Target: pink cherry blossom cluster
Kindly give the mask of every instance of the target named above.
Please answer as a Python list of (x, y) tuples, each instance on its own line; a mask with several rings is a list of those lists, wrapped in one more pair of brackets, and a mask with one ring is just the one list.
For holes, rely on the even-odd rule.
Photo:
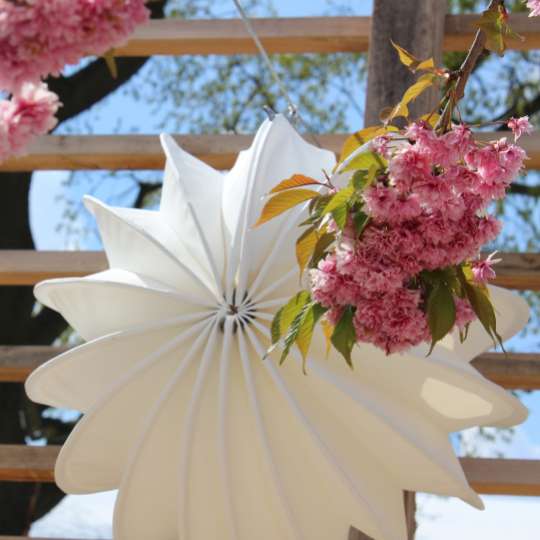
[[(346, 227), (333, 249), (310, 274), (313, 298), (329, 309), (328, 316), (331, 322), (337, 322), (345, 306), (355, 306), (354, 324), (358, 341), (371, 343), (390, 353), (402, 351), (430, 339), (425, 308), (426, 299), (419, 275), (424, 270), (432, 271), (461, 264), (477, 258), (482, 245), (495, 239), (501, 226), (499, 221), (486, 213), (486, 207), (492, 201), (503, 197), (506, 189), (519, 172), (526, 157), (523, 149), (502, 139), (483, 145), (476, 144), (468, 127), (459, 124), (443, 135), (437, 135), (426, 123), (410, 124), (401, 137), (383, 136), (373, 141), (372, 148), (388, 161), (388, 165), (363, 192), (363, 211), (372, 219), (359, 238), (350, 226)], [(466, 300), (455, 297), (457, 326), (462, 328), (474, 318), (474, 312)], [(490, 260), (473, 265), (475, 278), (483, 280), (494, 276)], [(515, 128), (528, 129), (523, 121), (517, 121)]]
[(136, 26), (147, 21), (150, 13), (141, 0), (0, 0), (0, 89), (11, 94), (11, 99), (0, 100), (0, 162), (11, 155), (21, 153), (32, 137), (49, 132), (57, 123), (54, 116), (60, 104), (57, 96), (48, 90), (41, 78), (50, 74), (58, 75), (66, 64), (76, 64), (85, 55), (100, 55), (125, 41)]
[(21, 153), (31, 139), (35, 136), (46, 133), (52, 129), (57, 123), (55, 115), (60, 105), (57, 95), (47, 89), (46, 85), (42, 83), (36, 84), (27, 83), (22, 86), (18, 93), (9, 100), (0, 101), (0, 162), (9, 156)]
[(536, 16), (540, 16), (540, 0), (528, 0), (527, 3), (527, 7), (529, 8), (530, 12), (529, 17)]
[(144, 0), (23, 0), (16, 2), (0, 0), (0, 88), (14, 93), (24, 82), (38, 82), (40, 78), (50, 74), (58, 75), (66, 64), (76, 64), (85, 55), (101, 55), (111, 48), (124, 42), (136, 26), (148, 20), (149, 12), (144, 4)]

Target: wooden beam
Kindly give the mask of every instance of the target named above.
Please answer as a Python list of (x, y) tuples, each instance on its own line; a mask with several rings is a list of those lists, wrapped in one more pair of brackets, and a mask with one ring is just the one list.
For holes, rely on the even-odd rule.
[(481, 494), (498, 495), (533, 496), (540, 496), (540, 460), (495, 459), (481, 458), (462, 458), (461, 462), (468, 480), (474, 490)]
[(54, 482), (54, 464), (59, 451), (60, 446), (35, 446), (13, 445), (0, 445), (0, 481), (19, 482)]
[[(477, 492), (483, 494), (540, 496), (540, 460), (487, 459), (473, 458), (462, 458), (461, 462), (463, 466), (468, 480)], [(54, 466), (60, 447), (52, 446), (0, 445), (0, 481), (19, 482), (35, 481), (42, 482), (54, 482)]]
[(65, 277), (80, 277), (107, 269), (108, 265), (104, 252), (100, 251), (44, 251), (22, 250), (0, 250), (0, 285), (32, 285), (45, 279)]
[[(466, 14), (462, 15), (447, 15), (445, 26), (445, 33), (443, 45), (445, 51), (465, 51), (469, 48), (477, 28), (475, 26), (478, 21), (479, 14)], [(512, 30), (524, 37), (524, 41), (517, 39), (507, 39), (507, 45), (509, 49), (520, 50), (530, 50), (540, 48), (540, 26), (534, 18), (530, 18), (526, 12), (510, 14), (509, 24)]]
[(540, 254), (528, 253), (512, 253), (508, 252), (500, 255), (503, 260), (497, 267), (497, 277), (494, 282), (496, 285), (517, 290), (540, 290)]
[[(257, 54), (256, 49), (242, 22), (238, 19), (187, 20), (179, 19), (154, 20), (137, 29), (126, 45), (115, 50), (118, 56), (182, 55), (208, 55)], [(303, 17), (299, 18), (260, 18), (252, 19), (255, 29), (269, 53), (311, 53), (366, 52), (369, 46), (371, 17)], [(478, 14), (446, 15), (443, 46), (446, 51), (466, 51), (473, 38)], [(517, 32), (525, 37), (525, 41), (509, 40), (509, 48), (519, 50), (540, 49), (540, 30), (535, 20), (528, 18), (526, 13), (510, 15), (510, 25)]]
[[(540, 353), (486, 353), (479, 356), (472, 361), (472, 365), (482, 373), (486, 378), (507, 389), (533, 390), (540, 389)], [(66, 351), (69, 347), (39, 346), (0, 346), (0, 382), (23, 383), (32, 371), (50, 359)]]
[(507, 389), (534, 390), (540, 389), (540, 354), (535, 353), (491, 353), (486, 353), (479, 356), (472, 361), (472, 365), (491, 381)]
[[(26, 155), (10, 159), (0, 164), (0, 172), (14, 172), (40, 170), (90, 170), (94, 169), (113, 170), (158, 170), (163, 168), (165, 159), (157, 135), (107, 135), (65, 136), (47, 135), (38, 138), (30, 144)], [(239, 152), (249, 147), (253, 137), (248, 135), (219, 134), (221, 135), (176, 135), (175, 138), (185, 150), (217, 169), (228, 169), (233, 165)], [(522, 137), (519, 143), (526, 151), (530, 159), (525, 162), (528, 169), (540, 169), (540, 131), (531, 135)], [(316, 135), (322, 146), (338, 154), (347, 135), (345, 134)], [(478, 140), (485, 141), (499, 138), (505, 136), (505, 132), (487, 132), (477, 134)]]
[(25, 381), (32, 371), (55, 356), (69, 349), (66, 347), (40, 346), (0, 346), (0, 382), (14, 382), (21, 383)]
[[(0, 250), (0, 285), (32, 285), (42, 280), (63, 277), (78, 277), (105, 270), (107, 266), (106, 258), (103, 252), (95, 251), (44, 251), (22, 250)], [(540, 254), (528, 253), (501, 253), (502, 262), (497, 265), (497, 277), (494, 284), (508, 288), (519, 290), (540, 290)]]

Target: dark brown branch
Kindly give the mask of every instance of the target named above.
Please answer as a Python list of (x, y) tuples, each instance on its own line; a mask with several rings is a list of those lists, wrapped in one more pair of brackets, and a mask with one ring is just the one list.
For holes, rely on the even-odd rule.
[[(537, 94), (532, 100), (522, 103), (515, 103), (508, 109), (503, 113), (494, 120), (505, 120), (514, 117), (522, 116), (524, 115), (531, 116), (540, 111), (540, 94)], [(502, 124), (496, 130), (503, 131), (508, 129), (506, 125)]]
[(531, 186), (523, 184), (516, 183), (512, 183), (509, 188), (508, 193), (512, 194), (516, 194), (528, 196), (533, 197), (540, 197), (540, 185)]
[(162, 187), (161, 183), (151, 183), (139, 182), (138, 189), (139, 187), (139, 191), (133, 206), (136, 208), (142, 208), (144, 205), (144, 201), (147, 196), (154, 192), (158, 190)]

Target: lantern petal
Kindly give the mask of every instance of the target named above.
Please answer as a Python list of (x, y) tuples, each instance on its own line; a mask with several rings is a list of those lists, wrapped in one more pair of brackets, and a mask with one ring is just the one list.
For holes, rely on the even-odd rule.
[(85, 197), (85, 204), (96, 217), (110, 267), (127, 270), (161, 282), (176, 290), (191, 290), (196, 294), (209, 300), (220, 298), (220, 291), (210, 275), (205, 273), (203, 268), (186, 249), (175, 231), (160, 217), (159, 213), (145, 210), (112, 208), (91, 197)]
[(35, 288), (35, 294), (38, 300), (47, 306), (61, 312), (69, 323), (84, 339), (89, 340), (117, 331), (129, 329), (143, 324), (171, 318), (178, 315), (196, 312), (212, 307), (205, 303), (207, 298), (197, 299), (188, 292), (181, 294), (171, 290), (161, 284), (134, 273), (121, 270), (110, 270), (83, 278), (54, 279), (39, 283)]

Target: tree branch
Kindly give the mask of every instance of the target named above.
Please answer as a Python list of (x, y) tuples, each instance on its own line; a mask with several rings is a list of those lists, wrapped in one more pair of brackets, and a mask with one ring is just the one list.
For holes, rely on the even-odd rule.
[(133, 204), (133, 208), (139, 208), (139, 209), (143, 207), (145, 198), (150, 194), (157, 190), (161, 189), (162, 185), (161, 183), (153, 183), (139, 182), (139, 191), (137, 196)]
[[(526, 115), (531, 116), (540, 111), (540, 92), (536, 97), (531, 100), (524, 103), (519, 103), (515, 102), (512, 106), (503, 113), (496, 118), (495, 121), (501, 120), (505, 120), (512, 117), (516, 117)], [(497, 128), (498, 131), (503, 131), (508, 129), (506, 125), (504, 124)]]
[(540, 185), (531, 186), (523, 184), (516, 183), (512, 183), (509, 188), (508, 193), (513, 194), (518, 194), (533, 197), (540, 197)]

